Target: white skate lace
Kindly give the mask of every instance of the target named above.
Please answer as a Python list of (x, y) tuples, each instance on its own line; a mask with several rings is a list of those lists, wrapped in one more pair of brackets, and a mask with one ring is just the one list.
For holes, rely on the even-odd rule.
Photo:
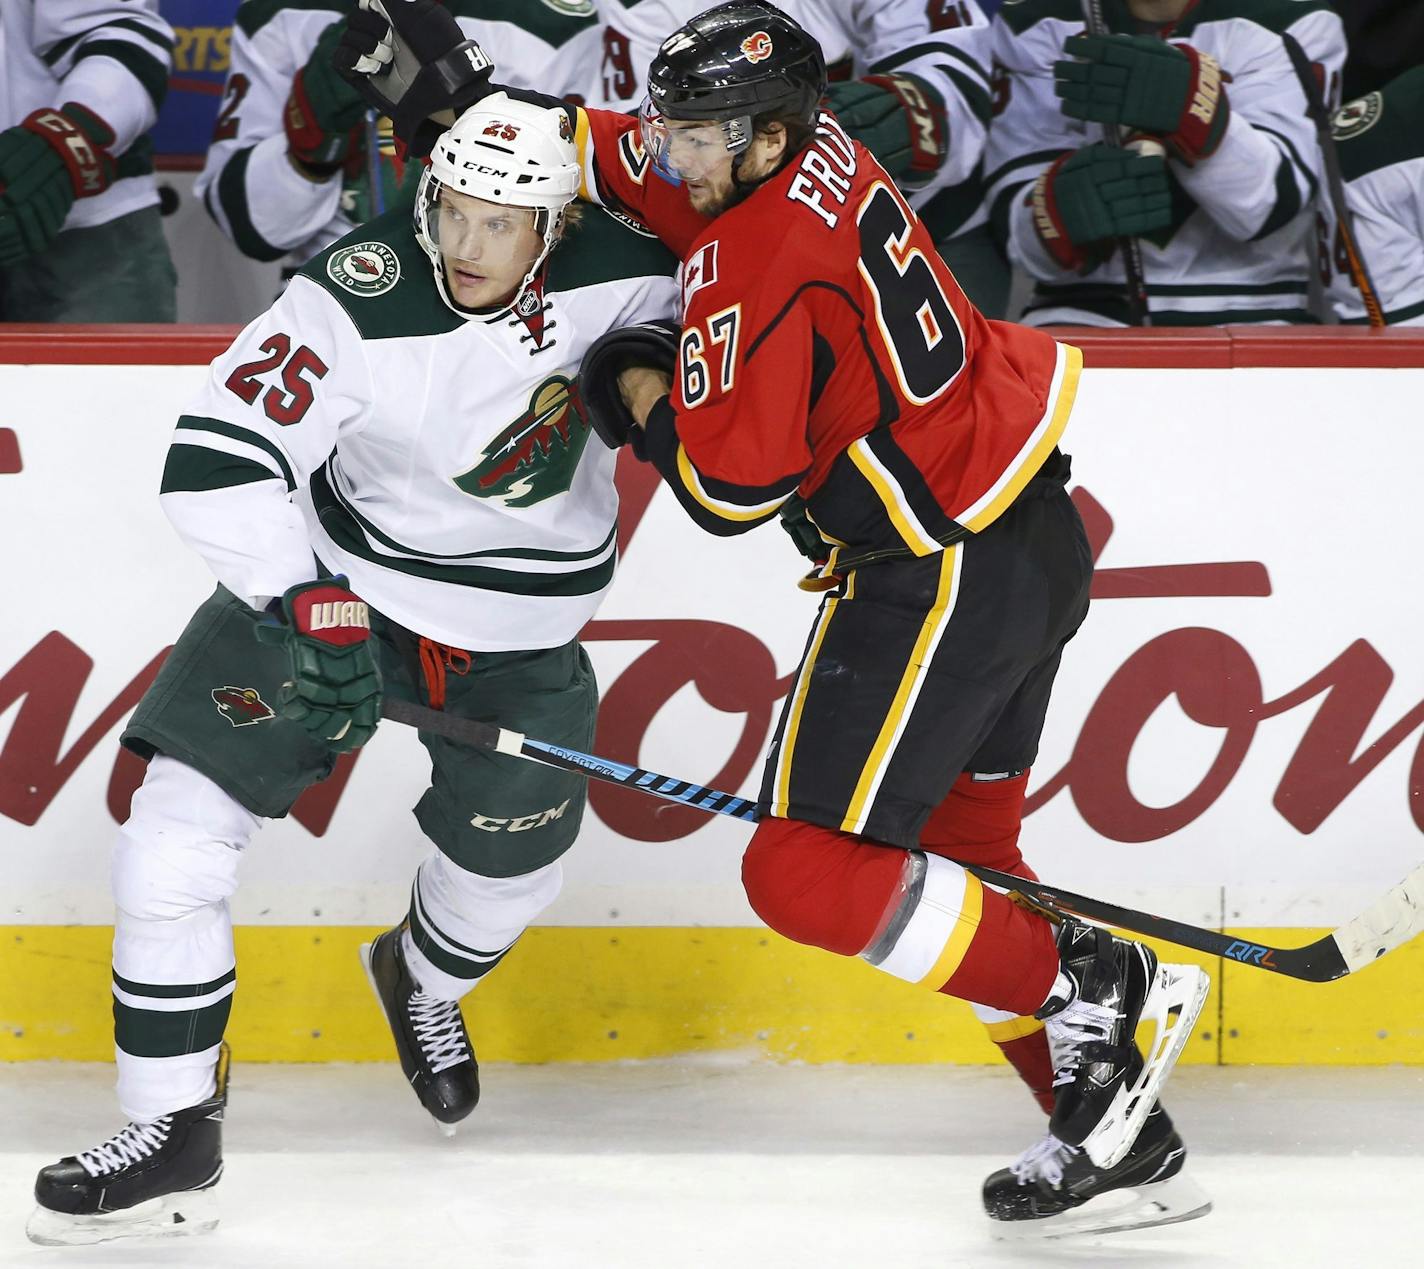
[(112, 1138), (94, 1149), (79, 1153), (75, 1158), (92, 1177), (99, 1177), (150, 1157), (167, 1139), (172, 1121), (172, 1116), (164, 1116), (151, 1125), (129, 1124)]
[(1074, 1001), (1060, 1013), (1047, 1019), (1045, 1023), (1051, 1060), (1055, 1071), (1053, 1087), (1072, 1081), (1083, 1060), (1083, 1046), (1095, 1041), (1108, 1042), (1120, 1014), (1110, 1007), (1078, 999)]
[(408, 1009), (410, 1020), (425, 1057), (434, 1074), (469, 1059), (470, 1055), (457, 1002), (440, 1000), (421, 992), (414, 992), (410, 998)]
[(1050, 1133), (1030, 1147), (1009, 1167), (1019, 1185), (1031, 1184), (1041, 1179), (1057, 1190), (1062, 1185), (1065, 1166), (1081, 1153), (1080, 1148), (1061, 1141)]

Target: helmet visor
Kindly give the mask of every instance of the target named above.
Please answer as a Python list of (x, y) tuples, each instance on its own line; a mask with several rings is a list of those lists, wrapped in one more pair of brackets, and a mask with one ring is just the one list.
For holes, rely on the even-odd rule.
[(671, 179), (694, 182), (702, 180), (723, 167), (729, 156), (733, 156), (745, 149), (750, 140), (751, 124), (747, 117), (724, 120), (669, 120), (659, 112), (651, 100), (645, 97), (639, 112), (640, 134), (645, 151), (661, 173)]

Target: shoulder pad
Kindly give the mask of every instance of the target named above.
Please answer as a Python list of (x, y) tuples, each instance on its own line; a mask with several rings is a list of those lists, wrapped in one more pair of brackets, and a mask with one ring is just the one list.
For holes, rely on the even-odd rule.
[(581, 204), (583, 213), (579, 224), (568, 229), (563, 240), (549, 258), (546, 289), (552, 292), (572, 290), (630, 278), (650, 276), (672, 276), (677, 270), (678, 260), (657, 238), (630, 217), (621, 216), (591, 204)]
[(329, 11), (331, 22), (345, 18), (346, 13), (355, 7), (353, 0), (243, 0), (238, 9), (233, 22), (249, 40), (262, 28), (284, 11)]
[(1017, 35), (1021, 35), (1042, 21), (1052, 19), (1083, 24), (1083, 9), (1079, 0), (1004, 0), (998, 12), (999, 19)]
[(507, 22), (557, 48), (599, 22), (593, 0), (450, 0), (447, 6), (454, 17), (460, 19)]
[(459, 328), (463, 320), (445, 305), (435, 285), (431, 262), (417, 241), (409, 210), (399, 208), (358, 227), (312, 259), (298, 271), (333, 296), (350, 317), (363, 339), (394, 338), (441, 334)]

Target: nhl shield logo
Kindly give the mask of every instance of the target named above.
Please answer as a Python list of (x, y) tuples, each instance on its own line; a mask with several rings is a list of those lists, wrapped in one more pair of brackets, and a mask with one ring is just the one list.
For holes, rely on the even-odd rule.
[(743, 40), (740, 47), (747, 61), (754, 64), (764, 60), (771, 56), (773, 49), (773, 44), (770, 36), (765, 31), (758, 31)]
[(575, 385), (563, 375), (553, 375), (533, 390), (527, 411), (490, 440), (473, 467), (454, 477), (454, 484), (464, 493), (512, 508), (529, 507), (569, 489), (590, 432)]
[(1382, 94), (1377, 91), (1347, 103), (1333, 116), (1331, 129), (1333, 138), (1338, 141), (1349, 140), (1369, 130), (1379, 121), (1383, 112)]
[(340, 249), (331, 255), (327, 265), (327, 272), (332, 281), (349, 293), (363, 297), (370, 297), (384, 293), (396, 285), (400, 276), (400, 262), (394, 252), (384, 243), (371, 241)]
[(211, 697), (219, 713), (236, 728), (256, 724), (274, 717), (274, 711), (261, 697), (255, 689), (225, 686), (212, 689)]

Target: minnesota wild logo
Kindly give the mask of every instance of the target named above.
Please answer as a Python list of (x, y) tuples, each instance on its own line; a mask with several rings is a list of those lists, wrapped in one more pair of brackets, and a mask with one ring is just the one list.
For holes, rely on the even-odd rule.
[(255, 724), (274, 717), (274, 711), (255, 689), (227, 685), (211, 690), (211, 697), (219, 713), (236, 728)]
[(568, 490), (590, 433), (576, 386), (565, 376), (553, 375), (538, 386), (531, 395), (528, 410), (488, 442), (475, 465), (454, 478), (455, 485), (465, 493), (513, 508), (528, 507)]
[(1334, 116), (1332, 122), (1332, 134), (1335, 140), (1347, 140), (1359, 135), (1373, 127), (1383, 114), (1383, 95), (1377, 91), (1345, 104)]

